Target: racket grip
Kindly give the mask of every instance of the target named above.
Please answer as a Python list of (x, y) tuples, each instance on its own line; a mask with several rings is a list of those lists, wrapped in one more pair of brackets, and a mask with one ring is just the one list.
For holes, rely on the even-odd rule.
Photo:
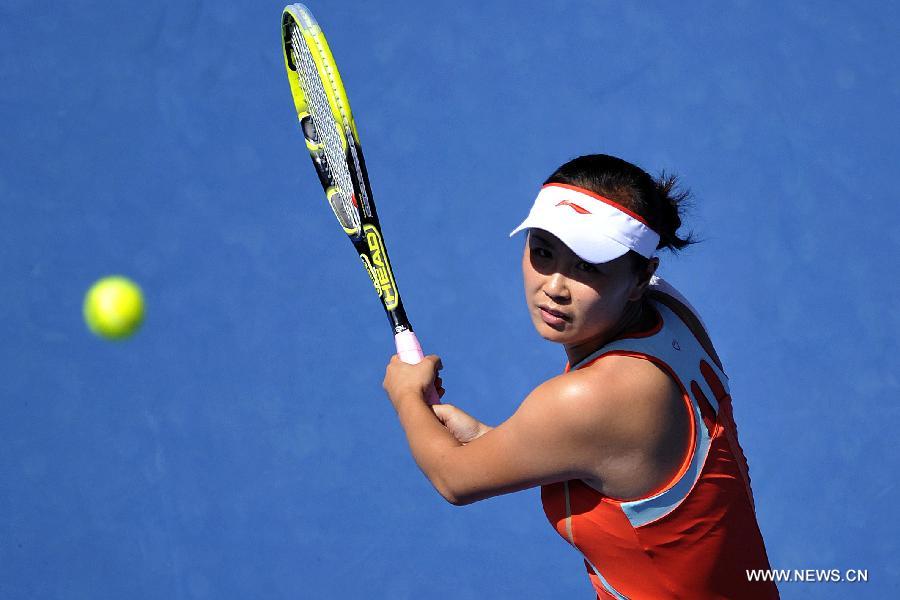
[[(410, 364), (417, 364), (422, 361), (424, 355), (419, 342), (414, 332), (407, 330), (399, 333), (395, 334), (395, 342), (398, 356), (404, 362)], [(427, 390), (426, 397), (426, 402), (430, 405), (441, 404), (440, 399), (433, 385)]]

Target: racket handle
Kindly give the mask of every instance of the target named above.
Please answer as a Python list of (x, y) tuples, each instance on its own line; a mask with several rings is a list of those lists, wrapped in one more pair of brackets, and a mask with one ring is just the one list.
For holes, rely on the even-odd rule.
[[(398, 356), (404, 362), (410, 364), (417, 364), (422, 361), (424, 355), (419, 342), (414, 332), (407, 330), (399, 333), (395, 334), (395, 342)], [(431, 386), (426, 393), (426, 402), (430, 405), (441, 404), (440, 399), (434, 386)]]

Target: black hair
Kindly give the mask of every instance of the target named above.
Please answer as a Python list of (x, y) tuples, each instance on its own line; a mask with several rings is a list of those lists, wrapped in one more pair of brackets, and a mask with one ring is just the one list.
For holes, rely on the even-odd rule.
[[(619, 158), (603, 154), (592, 154), (578, 157), (559, 167), (545, 182), (573, 185), (593, 192), (620, 204), (642, 217), (654, 231), (661, 235), (657, 249), (667, 248), (677, 254), (682, 248), (698, 242), (692, 231), (685, 237), (679, 237), (677, 231), (681, 227), (685, 206), (690, 206), (691, 192), (680, 187), (677, 176), (661, 172), (658, 178), (654, 178), (637, 166)], [(635, 252), (629, 250), (635, 270), (643, 270), (648, 260)]]

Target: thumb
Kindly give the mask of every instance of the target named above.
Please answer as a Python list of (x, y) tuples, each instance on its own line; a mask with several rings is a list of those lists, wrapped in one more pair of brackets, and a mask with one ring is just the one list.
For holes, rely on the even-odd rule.
[(454, 406), (449, 404), (437, 404), (431, 406), (432, 410), (433, 410), (435, 415), (441, 423), (446, 424), (451, 418), (454, 411), (456, 410)]
[(440, 371), (443, 367), (442, 361), (438, 355), (432, 355), (428, 355), (423, 358), (431, 363), (436, 372)]

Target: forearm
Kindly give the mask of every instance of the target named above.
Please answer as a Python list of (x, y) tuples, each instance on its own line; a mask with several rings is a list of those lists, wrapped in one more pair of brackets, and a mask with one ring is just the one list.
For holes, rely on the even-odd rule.
[(451, 503), (456, 504), (457, 500), (449, 477), (452, 455), (461, 445), (449, 430), (437, 418), (420, 393), (410, 393), (405, 396), (397, 399), (394, 404), (401, 425), (405, 432), (412, 455), (419, 467), (441, 495)]

